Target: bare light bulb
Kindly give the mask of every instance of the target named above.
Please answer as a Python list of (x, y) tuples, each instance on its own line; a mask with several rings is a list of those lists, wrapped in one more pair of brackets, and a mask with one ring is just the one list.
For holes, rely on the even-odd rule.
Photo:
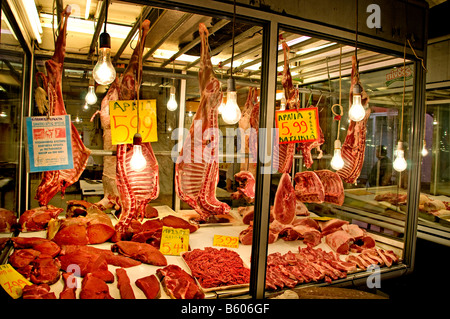
[(100, 36), (100, 42), (99, 57), (96, 65), (93, 70), (93, 77), (98, 84), (103, 85), (109, 85), (115, 80), (116, 76), (116, 72), (111, 60), (111, 42), (110, 37), (108, 33), (102, 33)]
[(176, 88), (173, 86), (171, 86), (170, 89), (170, 96), (169, 100), (167, 104), (167, 109), (170, 111), (174, 111), (177, 109), (178, 105), (176, 100), (175, 95)]
[(95, 89), (94, 85), (89, 85), (88, 89), (88, 93), (86, 95), (85, 100), (88, 105), (92, 105), (96, 103), (97, 101), (97, 97), (95, 93)]
[(241, 116), (241, 112), (239, 107), (237, 103), (237, 94), (235, 86), (235, 83), (233, 78), (228, 79), (227, 97), (227, 101), (221, 115), (225, 123), (230, 124), (235, 124), (240, 120)]
[(142, 138), (140, 134), (136, 133), (133, 138), (133, 154), (131, 158), (130, 163), (131, 169), (137, 172), (143, 171), (147, 164), (147, 162), (142, 152)]
[(424, 157), (428, 155), (428, 151), (426, 147), (426, 143), (424, 139), (423, 143), (423, 147), (421, 153), (423, 158)]
[(89, 104), (86, 102), (83, 107), (84, 110), (88, 110), (89, 108)]
[(396, 153), (396, 157), (393, 163), (393, 167), (397, 172), (401, 172), (405, 170), (407, 167), (407, 163), (404, 157), (404, 154), (403, 145), (401, 141), (399, 141), (397, 147)]
[(222, 101), (218, 109), (218, 114), (222, 114), (223, 109), (224, 109), (226, 104), (225, 101), (224, 97), (222, 97)]
[(353, 97), (352, 104), (349, 110), (349, 119), (355, 122), (358, 122), (364, 119), (365, 115), (365, 110), (361, 102), (360, 86), (357, 84), (355, 84), (353, 90)]
[(330, 164), (333, 169), (338, 170), (342, 169), (344, 166), (344, 160), (342, 159), (341, 152), (341, 144), (340, 140), (335, 140), (334, 153)]

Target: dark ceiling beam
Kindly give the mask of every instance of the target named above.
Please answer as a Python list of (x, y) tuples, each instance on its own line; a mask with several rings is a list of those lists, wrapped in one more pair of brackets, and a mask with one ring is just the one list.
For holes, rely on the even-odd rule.
[(102, 3), (99, 15), (95, 29), (90, 46), (89, 51), (87, 58), (88, 59), (92, 59), (92, 57), (95, 52), (95, 51), (97, 44), (99, 35), (104, 22), (107, 8), (106, 5), (108, 1), (103, 0)]
[[(201, 40), (200, 36), (199, 36), (186, 45), (169, 59), (161, 64), (160, 67), (164, 67), (189, 50), (197, 45)], [(217, 31), (224, 27), (224, 26), (232, 21), (229, 20), (221, 20), (209, 29), (209, 33), (212, 34)]]
[[(57, 25), (60, 26), (61, 23), (62, 13), (64, 10), (63, 4), (63, 0), (56, 0), (56, 7)], [(58, 30), (59, 30), (59, 26), (57, 29)]]
[(158, 9), (147, 6), (145, 6), (141, 12), (141, 14), (137, 17), (136, 21), (132, 27), (132, 28), (123, 42), (115, 55), (112, 60), (113, 62), (117, 62), (123, 52), (134, 37), (140, 26), (140, 21), (142, 17), (142, 21), (147, 19), (151, 21), (153, 27), (156, 23), (167, 11), (163, 9)]
[(180, 27), (190, 18), (194, 15), (191, 13), (185, 13), (166, 33), (164, 36), (162, 36), (158, 43), (153, 46), (143, 57), (143, 61), (146, 61), (163, 43)]
[[(252, 37), (253, 35), (261, 30), (261, 27), (257, 26), (255, 26), (243, 32), (236, 36), (234, 40), (236, 46), (236, 43), (248, 37)], [(220, 53), (221, 52), (225, 49), (232, 46), (233, 44), (233, 39), (230, 39), (230, 40), (224, 43), (210, 52), (210, 55), (213, 56)], [(198, 58), (198, 59), (192, 62), (185, 67), (184, 70), (188, 70), (190, 68), (195, 66), (200, 62), (200, 58)]]

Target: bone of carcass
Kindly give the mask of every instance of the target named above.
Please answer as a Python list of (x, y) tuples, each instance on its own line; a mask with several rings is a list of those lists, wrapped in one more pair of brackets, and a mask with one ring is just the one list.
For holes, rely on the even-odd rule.
[[(44, 172), (42, 181), (37, 189), (35, 199), (39, 201), (39, 205), (44, 206), (60, 191), (63, 197), (66, 188), (78, 181), (87, 164), (87, 161), (91, 151), (85, 147), (75, 126), (72, 121), (71, 126), (71, 133), (72, 151), (74, 168), (70, 169), (51, 171)], [(63, 65), (65, 53), (67, 23), (71, 10), (68, 5), (62, 15), (62, 19), (58, 37), (55, 45), (55, 49), (53, 57), (45, 62), (45, 67), (47, 72), (47, 76), (40, 72), (36, 75), (41, 78), (49, 100), (48, 112), (48, 116), (67, 115), (64, 104), (62, 90), (62, 81)]]
[(53, 220), (49, 224), (48, 235), (47, 233), (48, 239), (52, 240), (59, 245), (68, 245), (72, 244), (76, 245), (97, 244), (105, 242), (112, 237), (115, 231), (110, 218), (96, 206), (94, 205), (88, 208), (86, 217), (78, 217)]
[[(145, 214), (145, 209), (149, 202), (159, 196), (159, 177), (158, 164), (150, 142), (142, 144), (142, 153), (146, 161), (147, 165), (142, 171), (138, 172), (132, 169), (130, 164), (133, 153), (133, 145), (129, 144), (121, 144), (117, 146), (117, 156), (116, 175), (117, 187), (120, 195), (121, 207), (121, 212), (119, 221), (116, 226), (116, 230), (120, 233), (124, 233), (127, 229), (132, 219), (139, 216), (143, 218)], [(136, 73), (142, 73), (142, 66), (139, 62), (144, 47), (143, 44), (148, 33), (150, 22), (146, 19), (142, 24), (142, 29), (141, 36), (131, 57), (129, 65), (124, 73), (120, 87), (120, 98), (130, 100), (136, 98), (135, 93), (142, 83), (135, 82)]]
[(109, 292), (109, 288), (107, 284), (102, 280), (89, 273), (83, 278), (81, 290), (80, 295), (80, 299), (115, 299), (110, 296)]
[(11, 211), (3, 208), (0, 208), (0, 232), (11, 232), (14, 228), (17, 222), (16, 223), (17, 218), (14, 212)]
[(242, 115), (239, 121), (239, 127), (244, 135), (244, 141), (241, 138), (240, 153), (249, 153), (249, 158), (246, 157), (244, 163), (240, 163), (241, 171), (249, 171), (254, 176), (256, 176), (257, 155), (258, 149), (257, 150), (258, 141), (259, 119), (259, 110), (260, 104), (258, 100), (258, 89), (250, 86), (246, 102), (242, 110)]
[(56, 218), (63, 210), (62, 208), (58, 208), (52, 205), (46, 205), (48, 206), (43, 206), (31, 209), (26, 211), (20, 216), (19, 221), (20, 226), (22, 232), (31, 231), (37, 231), (46, 229), (50, 220)]
[(43, 254), (49, 255), (55, 257), (60, 253), (61, 249), (56, 243), (47, 239), (36, 237), (14, 237), (10, 239), (14, 242), (13, 243), (15, 249), (32, 249), (38, 251)]
[(117, 282), (117, 286), (119, 290), (121, 298), (122, 299), (136, 299), (131, 285), (130, 280), (125, 269), (121, 268), (117, 268), (119, 269), (116, 269)]
[(231, 194), (231, 199), (238, 199), (242, 197), (246, 200), (247, 203), (253, 203), (255, 198), (255, 184), (256, 182), (253, 174), (249, 171), (241, 171), (234, 175), (235, 180), (239, 185), (236, 192)]
[(114, 252), (118, 252), (123, 255), (140, 261), (147, 264), (159, 266), (163, 266), (167, 265), (167, 261), (164, 255), (156, 248), (148, 244), (135, 242), (120, 241), (111, 246), (111, 250)]
[(185, 141), (175, 166), (175, 189), (179, 198), (190, 206), (199, 214), (201, 219), (205, 220), (212, 215), (228, 214), (231, 209), (228, 205), (218, 200), (215, 193), (219, 177), (219, 152), (218, 108), (222, 99), (221, 85), (215, 76), (211, 62), (208, 41), (208, 30), (204, 24), (200, 22), (199, 29), (201, 40), (201, 66), (199, 72), (199, 80), (201, 95), (200, 103)]
[(141, 289), (144, 293), (148, 300), (149, 299), (156, 299), (160, 298), (161, 294), (160, 284), (158, 279), (155, 274), (141, 278), (137, 279), (135, 283), (137, 287)]
[(348, 128), (346, 137), (341, 148), (342, 157), (344, 161), (344, 167), (337, 172), (343, 181), (351, 184), (355, 183), (361, 172), (364, 160), (365, 148), (367, 129), (366, 125), (370, 115), (370, 109), (368, 106), (369, 99), (359, 80), (359, 75), (357, 71), (357, 64), (356, 57), (353, 55), (352, 60), (351, 85), (350, 90), (350, 104), (353, 98), (353, 88), (356, 83), (361, 87), (361, 103), (366, 109), (366, 113), (364, 119), (358, 122), (355, 122), (351, 120)]

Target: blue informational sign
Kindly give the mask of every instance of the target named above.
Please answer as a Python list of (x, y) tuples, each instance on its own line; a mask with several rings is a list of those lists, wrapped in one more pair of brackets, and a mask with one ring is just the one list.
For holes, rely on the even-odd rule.
[(29, 172), (38, 172), (69, 169), (74, 168), (73, 161), (71, 135), (71, 126), (70, 115), (63, 115), (59, 116), (51, 116), (27, 117), (26, 122), (28, 149), (29, 167)]

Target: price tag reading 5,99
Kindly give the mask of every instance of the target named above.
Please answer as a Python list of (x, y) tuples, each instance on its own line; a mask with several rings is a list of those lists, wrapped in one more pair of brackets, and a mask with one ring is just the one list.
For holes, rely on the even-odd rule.
[(276, 111), (276, 126), (278, 129), (279, 144), (294, 143), (310, 142), (318, 140), (320, 138), (319, 127), (318, 111), (316, 107), (315, 107), (281, 111)]
[[(132, 100), (125, 100), (121, 101), (110, 101), (109, 104), (110, 115), (111, 133), (112, 145), (125, 144), (131, 144), (133, 141), (133, 135), (137, 132), (138, 116), (136, 101)], [(139, 132), (142, 136), (143, 142), (157, 142), (157, 137), (156, 104), (156, 100), (139, 100)]]
[(189, 236), (190, 232), (188, 229), (176, 228), (169, 227), (163, 226), (160, 246), (160, 250), (162, 254), (167, 255), (174, 255), (178, 256), (181, 252), (188, 251), (189, 243)]
[(238, 248), (239, 246), (239, 238), (237, 237), (221, 235), (214, 235), (213, 241), (213, 245), (216, 246), (234, 248)]

